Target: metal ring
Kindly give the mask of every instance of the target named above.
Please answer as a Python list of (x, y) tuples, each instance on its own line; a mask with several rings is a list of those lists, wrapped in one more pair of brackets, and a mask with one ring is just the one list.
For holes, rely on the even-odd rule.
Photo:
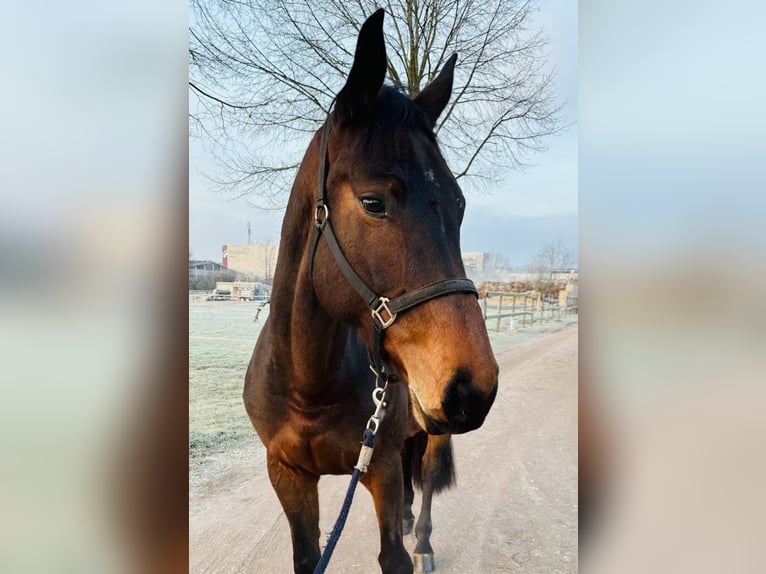
[[(329, 210), (327, 205), (323, 203), (324, 204), (317, 205), (315, 209), (315, 224), (318, 226), (322, 226), (329, 218)], [(324, 218), (320, 220), (320, 210), (324, 210)]]

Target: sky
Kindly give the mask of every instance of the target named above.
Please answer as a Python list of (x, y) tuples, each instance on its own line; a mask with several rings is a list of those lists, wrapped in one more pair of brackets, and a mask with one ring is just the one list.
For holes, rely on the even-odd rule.
[[(502, 254), (510, 265), (521, 267), (531, 262), (542, 245), (560, 240), (576, 252), (578, 232), (578, 141), (577, 137), (578, 33), (577, 3), (564, 0), (542, 0), (536, 21), (548, 37), (550, 62), (557, 70), (557, 90), (563, 103), (566, 121), (574, 125), (553, 139), (549, 149), (529, 158), (531, 165), (525, 169), (511, 172), (500, 184), (490, 186), (485, 192), (468, 193), (466, 213), (461, 232), (462, 251), (480, 251)], [(247, 222), (251, 221), (252, 242), (275, 242), (279, 238), (283, 211), (263, 211), (249, 205), (245, 200), (232, 199), (212, 193), (212, 186), (202, 173), (212, 167), (211, 160), (200, 141), (192, 139), (190, 143), (189, 218), (189, 248), (195, 259), (221, 260), (221, 245), (247, 243)]]

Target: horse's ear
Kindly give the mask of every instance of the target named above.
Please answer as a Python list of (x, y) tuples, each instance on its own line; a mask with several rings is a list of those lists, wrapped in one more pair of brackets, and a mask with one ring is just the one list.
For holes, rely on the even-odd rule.
[(383, 28), (384, 9), (379, 9), (368, 18), (363, 24), (359, 34), (353, 64), (346, 83), (338, 95), (336, 103), (336, 110), (340, 118), (345, 121), (363, 121), (368, 118), (373, 107), (378, 93), (383, 84), (387, 65)]
[(429, 83), (415, 98), (413, 101), (423, 109), (433, 125), (435, 125), (438, 118), (448, 103), (452, 91), (454, 72), (454, 68), (458, 54), (453, 54), (446, 63), (436, 78)]

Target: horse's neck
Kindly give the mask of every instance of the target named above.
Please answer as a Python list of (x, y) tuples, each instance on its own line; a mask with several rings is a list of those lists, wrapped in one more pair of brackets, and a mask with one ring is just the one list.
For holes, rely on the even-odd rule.
[(307, 395), (321, 394), (328, 386), (336, 383), (336, 374), (345, 351), (349, 327), (330, 317), (318, 301), (308, 274), (307, 250), (312, 229), (313, 197), (318, 170), (316, 137), (305, 156), (298, 173), (291, 194), (282, 228), (279, 255), (274, 276), (271, 304), (273, 346), (274, 358), (281, 369), (291, 372), (291, 381), (284, 381), (289, 387)]

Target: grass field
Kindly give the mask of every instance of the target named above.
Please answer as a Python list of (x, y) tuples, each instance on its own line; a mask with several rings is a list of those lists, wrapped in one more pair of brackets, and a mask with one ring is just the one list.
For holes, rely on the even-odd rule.
[[(248, 419), (242, 400), (242, 392), (245, 372), (257, 338), (268, 314), (269, 306), (262, 308), (257, 323), (254, 319), (260, 306), (259, 302), (209, 302), (190, 296), (189, 311), (189, 393), (190, 487), (198, 486), (210, 475), (225, 469), (227, 461), (247, 456), (262, 456), (263, 448)], [(494, 351), (498, 354), (577, 320), (577, 316), (573, 315), (520, 330), (495, 332), (489, 332)]]
[(243, 406), (242, 395), (244, 376), (258, 335), (268, 313), (268, 305), (261, 311), (258, 322), (254, 321), (259, 306), (258, 302), (215, 302), (195, 301), (190, 298), (189, 313), (189, 403), (190, 479), (194, 483), (198, 478), (203, 466), (218, 466), (222, 455), (233, 456), (242, 455), (253, 448), (260, 449), (260, 442), (251, 425)]

